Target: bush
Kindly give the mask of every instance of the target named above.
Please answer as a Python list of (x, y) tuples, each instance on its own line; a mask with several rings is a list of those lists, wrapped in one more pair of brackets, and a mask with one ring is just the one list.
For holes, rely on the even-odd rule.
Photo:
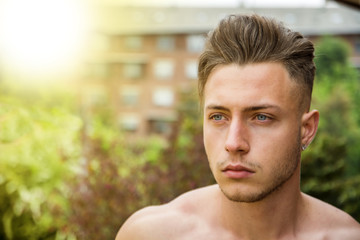
[(316, 54), (317, 75), (315, 82), (313, 97), (313, 108), (320, 110), (320, 121), (318, 133), (313, 143), (304, 153), (303, 158), (302, 187), (303, 191), (334, 205), (346, 211), (350, 214), (358, 221), (360, 221), (360, 202), (356, 200), (360, 197), (359, 183), (360, 165), (360, 123), (359, 113), (360, 103), (360, 83), (358, 80), (358, 72), (351, 65), (348, 61), (348, 47), (345, 42), (340, 39), (326, 37), (318, 42)]
[(58, 229), (65, 223), (54, 218), (53, 212), (60, 208), (62, 212), (66, 212), (67, 204), (66, 198), (68, 194), (67, 187), (63, 180), (70, 176), (72, 166), (79, 156), (78, 132), (81, 126), (81, 122), (79, 118), (68, 112), (64, 106), (48, 104), (45, 98), (38, 102), (34, 101), (32, 97), (14, 94), (10, 96), (7, 92), (3, 91), (0, 98), (0, 213), (1, 217), (0, 234), (0, 239), (56, 239)]
[(198, 109), (187, 109), (187, 111), (181, 111), (180, 120), (174, 126), (172, 134), (168, 139), (159, 138), (155, 136), (145, 139), (131, 138), (118, 130), (116, 124), (107, 122), (105, 125), (101, 117), (93, 119), (88, 126), (91, 130), (86, 138), (86, 152), (83, 167), (84, 171), (71, 182), (73, 194), (70, 199), (72, 212), (69, 222), (71, 229), (79, 239), (113, 239), (120, 227), (129, 216), (137, 210), (145, 206), (166, 203), (181, 194), (194, 188), (207, 185), (214, 182), (208, 166), (202, 143), (201, 118), (195, 122), (191, 111), (198, 111)]

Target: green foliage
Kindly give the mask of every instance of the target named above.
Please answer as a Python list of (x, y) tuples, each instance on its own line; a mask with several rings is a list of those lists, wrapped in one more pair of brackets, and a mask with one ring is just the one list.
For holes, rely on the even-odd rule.
[[(196, 93), (184, 93), (178, 110), (179, 120), (174, 124), (171, 136), (166, 139), (153, 136), (142, 138), (127, 135), (119, 130), (114, 117), (115, 113), (109, 104), (104, 103), (79, 116), (74, 108), (76, 100), (72, 96), (64, 93), (20, 91), (0, 86), (0, 239), (54, 239), (58, 240), (93, 239), (113, 239), (121, 224), (135, 211), (145, 206), (164, 203), (191, 189), (214, 183), (207, 161), (202, 138), (202, 121)], [(318, 72), (314, 89), (313, 107), (319, 109), (321, 118), (318, 134), (313, 143), (303, 154), (302, 190), (348, 212), (359, 221), (360, 217), (360, 147), (360, 86), (358, 74), (348, 62), (347, 47), (340, 41), (328, 37), (318, 43), (316, 61)]]
[[(315, 61), (316, 61), (317, 70), (316, 74), (321, 78), (316, 80), (322, 81), (320, 79), (326, 75), (330, 76), (335, 73), (339, 73), (338, 69), (347, 66), (348, 59), (350, 51), (349, 47), (346, 42), (338, 38), (327, 36), (328, 37), (323, 37), (318, 45), (316, 45), (316, 57)], [(346, 70), (340, 73), (346, 73)]]
[(360, 170), (360, 151), (359, 147), (360, 141), (360, 120), (358, 108), (360, 110), (360, 90), (359, 73), (352, 67), (348, 61), (348, 46), (342, 40), (334, 38), (326, 37), (318, 43), (316, 54), (317, 76), (315, 82), (313, 97), (313, 108), (320, 110), (320, 120), (319, 129), (316, 137), (310, 148), (303, 154), (302, 190), (310, 194), (332, 204), (346, 211), (360, 222), (360, 202), (357, 200), (360, 196), (359, 182)]
[(303, 165), (302, 180), (302, 190), (313, 196), (323, 200), (325, 200), (333, 205), (339, 205), (338, 197), (342, 194), (342, 189), (343, 179), (338, 176), (344, 176), (345, 161), (344, 156), (346, 156), (346, 146), (344, 141), (340, 141), (328, 135), (324, 134), (318, 136), (311, 149), (311, 151), (304, 152), (302, 161)]
[(85, 140), (86, 149), (83, 172), (71, 181), (73, 194), (70, 199), (72, 214), (69, 220), (71, 230), (80, 239), (113, 239), (120, 226), (133, 212), (143, 207), (167, 202), (188, 190), (201, 186), (207, 185), (213, 181), (205, 156), (202, 142), (201, 119), (197, 118), (198, 109), (192, 100), (185, 101), (181, 108), (179, 121), (174, 126), (173, 132), (169, 139), (165, 139), (154, 136), (144, 139), (130, 137), (119, 131), (114, 123), (103, 123), (101, 116), (97, 116), (88, 122), (87, 127), (90, 129)]
[(193, 93), (183, 93), (182, 98), (182, 103), (179, 107), (179, 123), (175, 126), (173, 135), (170, 139), (170, 146), (165, 153), (164, 163), (169, 166), (169, 175), (174, 177), (171, 178), (172, 184), (173, 194), (169, 195), (173, 198), (186, 191), (203, 186), (215, 183), (213, 177), (209, 168), (204, 146), (203, 142), (202, 119), (198, 102), (197, 95)]
[(82, 171), (69, 182), (72, 192), (70, 199), (71, 214), (68, 220), (69, 232), (73, 232), (79, 239), (113, 239), (120, 226), (128, 216), (136, 210), (147, 204), (150, 198), (146, 196), (147, 186), (151, 177), (145, 170), (145, 166), (155, 166), (162, 150), (166, 144), (160, 139), (154, 138), (135, 142), (125, 137), (113, 126), (94, 120), (88, 126), (92, 128), (89, 136), (85, 136), (84, 142), (84, 146), (87, 150), (84, 154), (81, 167)]
[(0, 112), (0, 189), (0, 214), (1, 218), (0, 239), (113, 239), (121, 224), (136, 210), (148, 205), (165, 203), (184, 192), (213, 182), (204, 151), (202, 141), (201, 119), (192, 94), (180, 108), (180, 119), (174, 126), (173, 134), (167, 139), (151, 136), (147, 138), (130, 137), (119, 130), (114, 118), (112, 109), (96, 105), (92, 113), (82, 114), (83, 121), (74, 114), (74, 100), (65, 94), (43, 93), (2, 89)]
[(29, 95), (25, 96), (20, 93), (14, 93), (10, 95), (2, 89), (0, 100), (0, 214), (0, 239), (55, 239), (58, 227), (62, 226), (62, 222), (56, 220), (53, 216), (53, 212), (60, 208), (63, 213), (67, 206), (65, 198), (68, 194), (67, 187), (62, 181), (72, 174), (70, 170), (79, 154), (79, 146), (77, 142), (77, 134), (81, 125), (80, 119), (71, 114), (61, 106), (53, 105), (43, 98), (37, 102)]

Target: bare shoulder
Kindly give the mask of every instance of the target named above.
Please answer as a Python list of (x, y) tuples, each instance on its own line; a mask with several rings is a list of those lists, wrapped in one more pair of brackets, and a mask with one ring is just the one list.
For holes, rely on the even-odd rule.
[(339, 239), (356, 240), (360, 240), (360, 224), (353, 218), (345, 212), (329, 204), (305, 194), (304, 195), (306, 204), (308, 209), (306, 218), (309, 220), (310, 232), (317, 232), (322, 235), (324, 239)]
[(131, 216), (127, 220), (120, 229), (115, 240), (122, 240), (151, 239), (175, 239), (191, 230), (195, 229), (201, 220), (202, 212), (205, 212), (201, 199), (206, 197), (211, 191), (212, 187), (205, 187), (188, 192), (168, 203), (163, 205), (146, 207), (136, 212)]

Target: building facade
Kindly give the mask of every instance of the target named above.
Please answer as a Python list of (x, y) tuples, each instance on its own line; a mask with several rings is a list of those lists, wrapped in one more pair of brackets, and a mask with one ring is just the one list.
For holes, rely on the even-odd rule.
[(328, 7), (312, 9), (245, 9), (240, 7), (236, 9), (168, 8), (148, 8), (99, 6), (99, 13), (96, 19), (97, 24), (94, 33), (93, 44), (88, 56), (81, 88), (81, 103), (84, 109), (90, 109), (93, 104), (108, 104), (114, 110), (120, 129), (141, 136), (154, 133), (164, 135), (168, 135), (171, 131), (171, 125), (178, 119), (178, 108), (181, 94), (192, 94), (197, 82), (197, 67), (199, 55), (203, 48), (205, 37), (208, 31), (215, 27), (219, 20), (225, 16), (234, 13), (250, 14), (255, 13), (277, 18), (293, 29), (297, 30), (316, 41), (319, 36), (328, 35), (334, 35), (342, 37), (350, 44), (352, 51), (352, 61), (355, 67), (360, 68), (360, 12), (344, 7)]

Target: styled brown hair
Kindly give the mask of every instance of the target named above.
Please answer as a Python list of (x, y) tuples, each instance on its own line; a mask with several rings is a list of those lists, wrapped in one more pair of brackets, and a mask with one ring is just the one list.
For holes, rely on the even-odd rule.
[(313, 61), (314, 55), (314, 46), (309, 40), (303, 37), (300, 33), (292, 31), (276, 20), (256, 15), (230, 15), (221, 21), (217, 27), (209, 33), (205, 46), (204, 52), (201, 55), (199, 60), (198, 73), (199, 80), (198, 85), (199, 94), (201, 101), (203, 100), (204, 90), (208, 77), (214, 68), (219, 65), (236, 64), (242, 65), (254, 63), (273, 62), (279, 62), (286, 68), (291, 78), (297, 82), (303, 91), (301, 92), (302, 98), (306, 97), (306, 102), (310, 103), (315, 72), (315, 66)]

